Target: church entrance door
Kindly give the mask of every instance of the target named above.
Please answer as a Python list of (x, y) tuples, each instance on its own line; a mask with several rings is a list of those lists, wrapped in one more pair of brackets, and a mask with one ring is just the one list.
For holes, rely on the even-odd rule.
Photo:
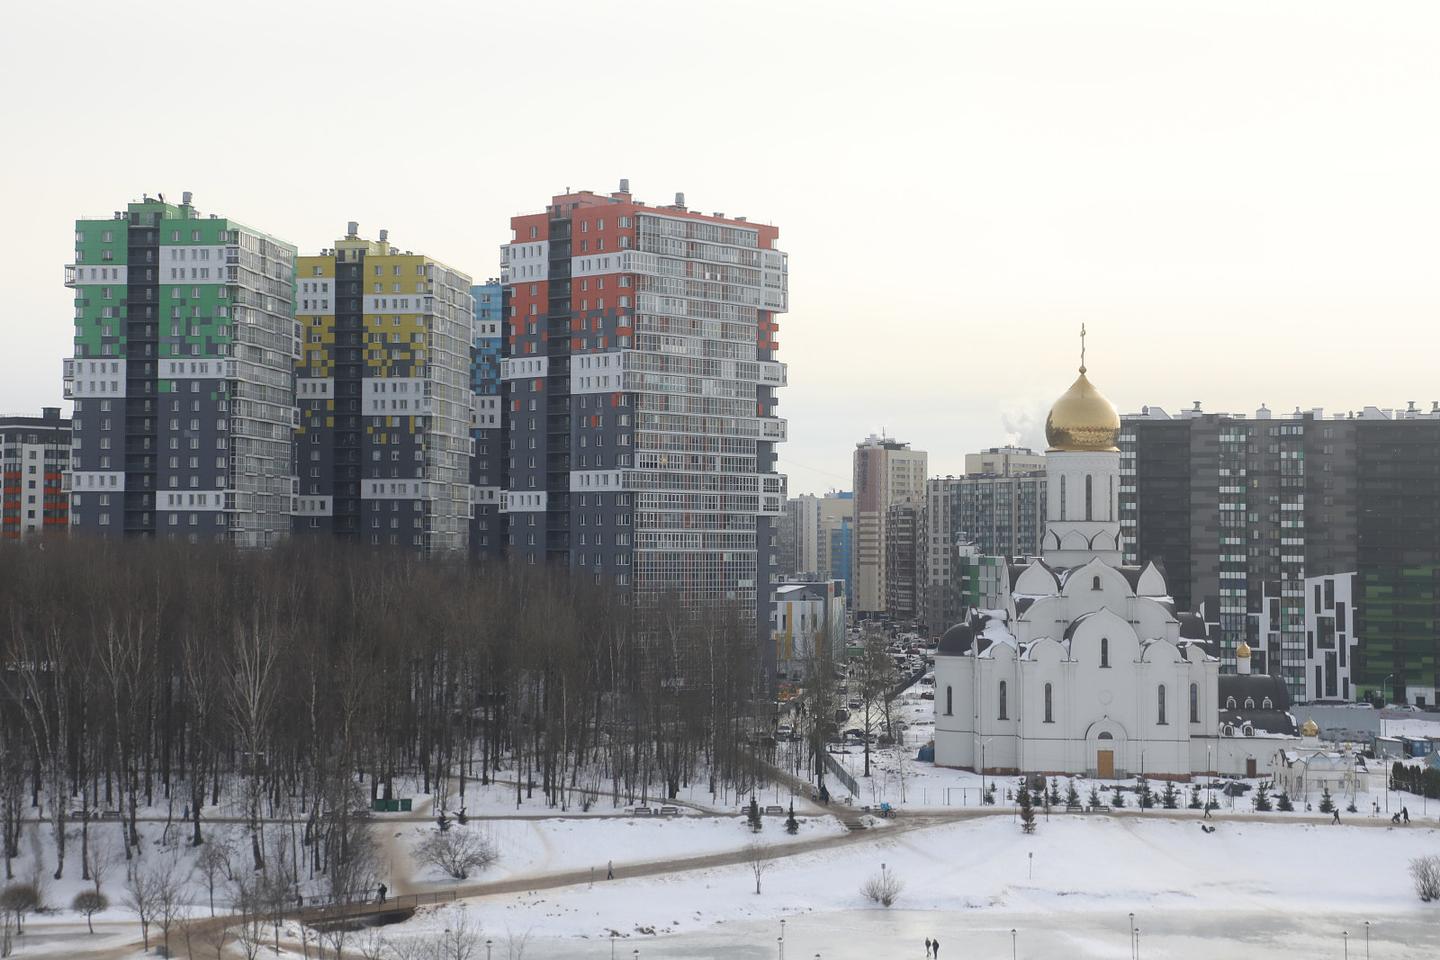
[(1114, 779), (1114, 750), (1098, 750), (1096, 767), (1097, 771), (1097, 777), (1100, 779)]
[(1247, 778), (1255, 778), (1257, 775), (1257, 761), (1253, 758), (1247, 758), (1246, 765), (1247, 772), (1246, 774)]

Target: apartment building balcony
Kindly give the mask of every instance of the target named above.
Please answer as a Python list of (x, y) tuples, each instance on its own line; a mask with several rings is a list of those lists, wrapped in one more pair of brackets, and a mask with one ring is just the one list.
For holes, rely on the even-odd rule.
[(64, 267), (64, 286), (73, 288), (77, 286), (77, 266), (74, 264), (66, 264)]

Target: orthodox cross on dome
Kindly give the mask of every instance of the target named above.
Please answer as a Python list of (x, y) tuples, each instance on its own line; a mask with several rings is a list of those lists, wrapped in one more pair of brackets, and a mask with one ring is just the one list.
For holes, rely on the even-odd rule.
[(1082, 375), (1086, 372), (1085, 357), (1085, 342), (1086, 332), (1085, 325), (1083, 321), (1080, 333), (1081, 355), (1081, 362), (1079, 371)]

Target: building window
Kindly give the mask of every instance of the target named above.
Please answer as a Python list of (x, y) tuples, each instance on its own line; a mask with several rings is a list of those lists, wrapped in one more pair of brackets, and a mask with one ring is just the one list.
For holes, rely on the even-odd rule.
[(1253, 698), (1246, 698), (1244, 705), (1246, 710), (1253, 710), (1255, 705)]
[(1157, 724), (1162, 725), (1167, 725), (1166, 706), (1166, 686), (1162, 684), (1158, 686), (1157, 697)]
[(953, 715), (953, 688), (947, 684), (946, 691), (946, 708), (945, 712), (947, 716)]
[(998, 719), (1003, 720), (1008, 719), (1007, 714), (1007, 683), (1003, 680), (999, 682), (999, 702)]
[(1190, 720), (1191, 723), (1199, 723), (1198, 684), (1192, 683), (1189, 688)]
[(1085, 518), (1088, 522), (1093, 519), (1092, 512), (1093, 508), (1092, 485), (1092, 476), (1087, 474), (1085, 478), (1085, 489), (1084, 493), (1085, 499)]
[(1226, 705), (1227, 709), (1233, 710), (1236, 709), (1236, 701), (1234, 697), (1228, 697)]
[(1099, 575), (1095, 575), (1092, 579), (1092, 590), (1098, 591), (1101, 590), (1101, 579)]
[(1101, 638), (1100, 645), (1100, 651), (1101, 659), (1100, 666), (1107, 669), (1110, 665), (1109, 660), (1109, 653), (1108, 638)]
[(1060, 515), (1059, 519), (1062, 521), (1066, 520), (1066, 486), (1066, 476), (1062, 474), (1060, 478)]
[(1269, 710), (1273, 709), (1273, 704), (1270, 698), (1267, 697), (1262, 700), (1262, 709)]
[(1048, 682), (1044, 684), (1044, 723), (1053, 723), (1053, 689), (1052, 684)]

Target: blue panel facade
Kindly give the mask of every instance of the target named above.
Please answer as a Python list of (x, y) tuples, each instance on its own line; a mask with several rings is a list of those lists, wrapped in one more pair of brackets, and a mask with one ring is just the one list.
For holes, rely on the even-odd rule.
[(485, 284), (471, 286), (474, 303), (470, 372), (472, 399), (471, 437), (474, 442), (474, 455), (471, 459), (470, 481), (475, 490), (469, 541), (471, 558), (492, 559), (502, 555), (505, 536), (505, 516), (500, 509), (501, 491), (504, 487), (507, 425), (504, 417), (500, 368), (504, 339), (502, 332), (506, 313), (507, 292), (501, 281), (492, 279)]

